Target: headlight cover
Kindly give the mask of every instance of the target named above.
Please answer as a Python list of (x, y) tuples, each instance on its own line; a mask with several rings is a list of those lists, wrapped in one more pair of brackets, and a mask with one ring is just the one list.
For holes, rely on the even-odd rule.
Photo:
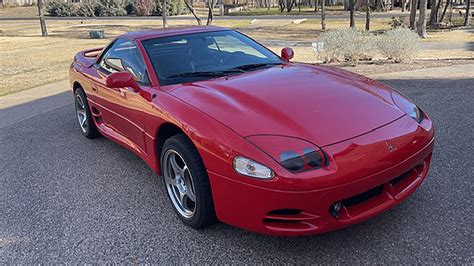
[(283, 167), (291, 172), (301, 172), (321, 168), (328, 165), (328, 160), (326, 155), (322, 149), (311, 143), (302, 139), (292, 137), (269, 135), (261, 135), (257, 136), (253, 136), (245, 138), (269, 155)]
[(272, 179), (274, 176), (274, 172), (268, 167), (254, 161), (248, 158), (242, 156), (238, 156), (234, 158), (233, 163), (233, 167), (236, 172), (243, 175), (256, 178), (263, 179)]
[(411, 101), (406, 97), (403, 95), (395, 91), (391, 93), (392, 98), (394, 102), (397, 107), (408, 115), (417, 122), (419, 123), (423, 121), (424, 117), (423, 113), (418, 106)]

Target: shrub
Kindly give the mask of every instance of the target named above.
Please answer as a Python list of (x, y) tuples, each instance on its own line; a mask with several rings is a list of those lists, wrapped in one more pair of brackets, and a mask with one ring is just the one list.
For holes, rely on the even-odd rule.
[(126, 11), (128, 16), (129, 15), (130, 15), (134, 13), (134, 4), (133, 0), (125, 0), (125, 4), (124, 8)]
[(149, 16), (153, 14), (155, 10), (156, 6), (155, 0), (134, 0), (132, 4), (133, 8), (133, 13), (138, 16)]
[(378, 42), (378, 47), (384, 56), (398, 63), (408, 59), (411, 59), (415, 57), (419, 50), (418, 35), (413, 31), (406, 28), (397, 28), (388, 31), (382, 36)]
[[(46, 6), (48, 13), (52, 16), (81, 16), (85, 17), (102, 16), (123, 16), (133, 14), (140, 16), (161, 15), (161, 10), (162, 0), (94, 0), (92, 1), (83, 1), (74, 4), (57, 1), (49, 2)], [(183, 2), (179, 0), (170, 0), (168, 7), (168, 16), (184, 14), (188, 12)]]
[(405, 17), (401, 17), (395, 18), (397, 17), (392, 17), (389, 23), (392, 29), (399, 28), (403, 28), (408, 27), (406, 22), (404, 18)]
[(127, 15), (127, 13), (125, 9), (125, 2), (122, 0), (98, 0), (95, 6), (94, 12), (96, 16), (123, 16)]
[(348, 61), (355, 63), (362, 59), (368, 59), (372, 57), (374, 48), (373, 42), (371, 36), (360, 32), (352, 28), (347, 29), (338, 29), (329, 31), (322, 34), (320, 40), (323, 44), (323, 49), (321, 55), (326, 62)]
[(51, 1), (53, 2), (48, 2), (46, 5), (46, 10), (49, 14), (51, 16), (62, 17), (71, 16), (73, 13), (73, 6), (72, 4), (59, 1)]
[[(168, 1), (168, 14), (169, 16), (185, 14), (189, 12), (188, 11), (183, 1), (175, 0), (170, 0), (172, 1)], [(154, 13), (154, 15), (158, 15), (161, 16), (162, 12), (162, 0), (155, 0), (156, 5)]]
[(91, 17), (95, 16), (95, 11), (96, 5), (93, 3), (80, 2), (76, 7), (73, 14), (75, 16)]

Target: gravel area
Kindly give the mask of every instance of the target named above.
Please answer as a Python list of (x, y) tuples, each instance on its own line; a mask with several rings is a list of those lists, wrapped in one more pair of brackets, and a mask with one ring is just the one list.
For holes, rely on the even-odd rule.
[[(451, 66), (460, 66), (474, 63), (474, 59), (468, 59), (466, 60), (419, 60), (407, 62), (398, 63), (394, 63), (386, 61), (362, 62), (356, 66), (352, 66), (346, 63), (340, 64), (329, 64), (327, 65), (345, 69), (349, 71), (364, 75), (371, 75), (378, 74), (399, 72), (404, 71), (409, 71), (430, 68), (444, 67)], [(470, 77), (474, 78), (474, 74), (472, 72)], [(462, 71), (462, 68), (459, 69)]]

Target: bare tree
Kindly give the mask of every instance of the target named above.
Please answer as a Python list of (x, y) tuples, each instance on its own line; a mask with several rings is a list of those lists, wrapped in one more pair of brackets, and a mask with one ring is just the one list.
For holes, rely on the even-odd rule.
[(325, 20), (326, 16), (325, 9), (325, 1), (327, 0), (320, 0), (321, 2), (321, 27), (324, 31), (326, 29), (326, 25)]
[(368, 31), (370, 30), (370, 0), (366, 0), (366, 17), (365, 30)]
[(279, 7), (280, 12), (283, 12), (285, 9), (285, 2), (284, 0), (280, 0), (278, 1)]
[(198, 25), (202, 25), (202, 22), (198, 15), (196, 13), (194, 9), (190, 3), (189, 3), (185, 0), (184, 1), (184, 2), (186, 6), (191, 13), (194, 17), (196, 20)]
[(41, 28), (42, 36), (47, 36), (48, 34), (46, 25), (43, 12), (42, 10), (43, 4), (42, 0), (38, 0), (37, 3), (39, 19)]
[(208, 17), (206, 25), (211, 25), (214, 17), (213, 10), (214, 4), (214, 0), (210, 0), (208, 4)]
[(287, 0), (286, 3), (287, 1), (286, 6), (287, 12), (289, 13), (291, 12), (293, 7), (296, 3), (296, 0)]
[(440, 24), (442, 22), (444, 18), (448, 7), (452, 5), (452, 0), (446, 0), (446, 5), (445, 3), (444, 9), (441, 16), (439, 20)]
[(278, 0), (278, 1), (280, 12), (282, 12), (286, 9), (289, 14), (291, 12), (293, 7), (296, 3), (296, 0)]
[(163, 28), (167, 28), (168, 26), (167, 16), (168, 10), (168, 0), (163, 0), (162, 11)]
[(416, 13), (418, 4), (418, 0), (411, 0), (410, 13), (410, 29), (416, 31)]
[(431, 7), (429, 23), (427, 24), (432, 25), (433, 25), (438, 22), (437, 21), (438, 6), (439, 8), (438, 3), (442, 1), (443, 0), (431, 0)]
[(469, 26), (470, 24), (470, 10), (471, 0), (465, 0), (467, 1), (466, 6), (465, 16), (464, 21), (464, 26)]
[(420, 10), (419, 17), (418, 30), (418, 34), (421, 38), (425, 38), (427, 37), (426, 28), (426, 18), (427, 4), (427, 0), (420, 0)]
[(434, 16), (435, 20), (435, 22), (439, 22), (438, 17), (439, 19), (439, 11), (441, 8), (443, 1), (444, 0), (438, 0), (438, 2), (436, 6), (436, 12)]
[(353, 2), (356, 0), (349, 0), (350, 19), (350, 26), (351, 28), (355, 28), (354, 10), (355, 3)]

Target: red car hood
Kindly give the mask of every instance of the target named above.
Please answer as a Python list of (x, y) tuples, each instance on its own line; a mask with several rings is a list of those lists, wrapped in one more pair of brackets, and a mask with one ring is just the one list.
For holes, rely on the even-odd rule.
[(168, 92), (216, 119), (244, 137), (252, 135), (265, 134), (282, 135), (302, 138), (322, 147), (366, 133), (391, 122), (404, 115), (392, 102), (390, 94), (390, 89), (375, 81), (347, 72), (330, 68), (299, 64), (288, 64), (283, 66), (277, 66), (234, 76), (205, 81), (168, 86), (163, 88)]

